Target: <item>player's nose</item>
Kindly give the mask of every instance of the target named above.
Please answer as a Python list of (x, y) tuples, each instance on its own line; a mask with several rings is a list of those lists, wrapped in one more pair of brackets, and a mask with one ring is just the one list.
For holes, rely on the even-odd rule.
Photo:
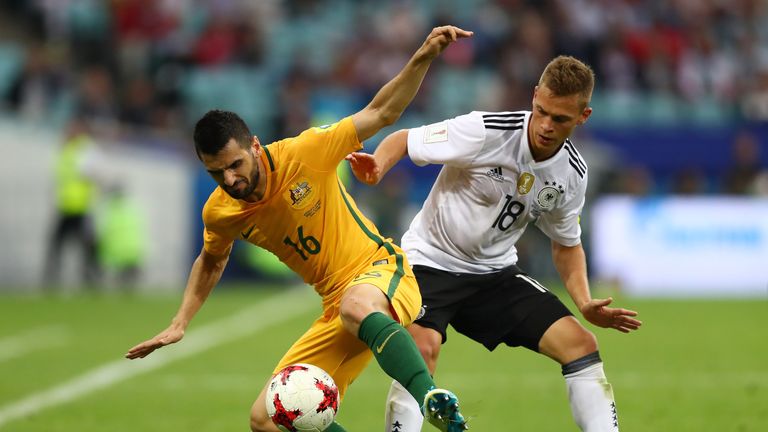
[(225, 185), (229, 186), (233, 186), (234, 184), (237, 180), (235, 173), (230, 170), (224, 170), (224, 181)]
[(542, 121), (541, 125), (544, 132), (550, 132), (554, 129), (553, 126), (553, 122), (550, 117), (545, 117)]

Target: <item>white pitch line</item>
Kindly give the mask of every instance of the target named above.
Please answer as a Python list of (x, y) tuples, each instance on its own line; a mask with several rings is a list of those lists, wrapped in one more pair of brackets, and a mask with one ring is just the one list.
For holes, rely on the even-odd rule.
[(34, 328), (12, 336), (0, 339), (0, 362), (19, 357), (36, 350), (41, 350), (64, 345), (71, 337), (70, 333), (64, 326), (58, 325), (51, 325), (49, 326)]
[(304, 289), (297, 290), (293, 289), (275, 296), (243, 310), (233, 316), (190, 331), (178, 345), (167, 347), (143, 359), (131, 361), (122, 359), (105, 364), (68, 381), (10, 404), (0, 407), (0, 428), (12, 421), (53, 406), (60, 405), (134, 376), (149, 372), (190, 356), (249, 335), (269, 326), (285, 321), (304, 312), (318, 303), (309, 301), (309, 291)]

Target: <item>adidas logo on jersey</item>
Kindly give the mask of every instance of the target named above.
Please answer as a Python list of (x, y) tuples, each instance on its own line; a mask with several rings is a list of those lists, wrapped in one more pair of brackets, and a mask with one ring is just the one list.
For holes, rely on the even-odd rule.
[(486, 175), (495, 180), (501, 182), (505, 181), (504, 180), (501, 167), (496, 167), (486, 172)]

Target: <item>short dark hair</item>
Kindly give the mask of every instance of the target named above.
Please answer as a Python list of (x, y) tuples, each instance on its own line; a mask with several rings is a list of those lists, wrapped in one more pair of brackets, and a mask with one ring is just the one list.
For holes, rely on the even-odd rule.
[(552, 91), (557, 96), (569, 96), (574, 94), (578, 94), (584, 99), (585, 104), (590, 101), (594, 85), (595, 78), (593, 70), (587, 65), (574, 57), (561, 55), (552, 60), (546, 67), (539, 80), (539, 85), (544, 85)]
[(199, 158), (201, 154), (211, 155), (215, 155), (224, 148), (229, 141), (233, 138), (242, 148), (246, 148), (251, 145), (252, 140), (252, 136), (249, 129), (246, 124), (236, 113), (222, 110), (209, 110), (196, 124), (194, 130), (194, 138), (195, 149)]

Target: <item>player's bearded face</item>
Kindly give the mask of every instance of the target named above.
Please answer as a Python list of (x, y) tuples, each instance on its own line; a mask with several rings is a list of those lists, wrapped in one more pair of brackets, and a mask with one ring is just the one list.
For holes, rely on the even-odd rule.
[(242, 165), (250, 165), (251, 169), (245, 176), (238, 176), (232, 185), (223, 184), (222, 187), (230, 196), (236, 199), (244, 199), (251, 195), (257, 187), (260, 174), (257, 161), (252, 149), (249, 149), (248, 154), (246, 157), (250, 162)]
[(203, 154), (199, 155), (207, 171), (225, 192), (235, 199), (246, 199), (253, 194), (258, 186), (260, 175), (258, 160), (259, 151), (254, 145), (244, 148), (232, 138), (216, 155)]

